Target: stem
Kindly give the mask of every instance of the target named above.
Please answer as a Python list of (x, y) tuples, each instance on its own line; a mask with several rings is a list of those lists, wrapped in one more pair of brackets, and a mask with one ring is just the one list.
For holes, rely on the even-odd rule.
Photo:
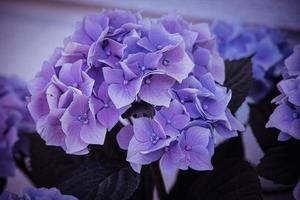
[(153, 175), (154, 179), (154, 182), (158, 192), (159, 199), (162, 200), (166, 200), (167, 198), (167, 194), (164, 183), (161, 172), (159, 167), (159, 163), (157, 162), (155, 162), (150, 165), (151, 171)]

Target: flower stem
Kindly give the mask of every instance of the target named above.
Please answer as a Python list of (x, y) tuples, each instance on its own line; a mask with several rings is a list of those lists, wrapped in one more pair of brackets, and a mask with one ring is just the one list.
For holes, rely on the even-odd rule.
[(160, 200), (166, 200), (167, 198), (167, 194), (164, 183), (161, 172), (159, 166), (159, 162), (155, 162), (151, 164), (151, 171), (153, 175), (154, 181), (158, 194)]

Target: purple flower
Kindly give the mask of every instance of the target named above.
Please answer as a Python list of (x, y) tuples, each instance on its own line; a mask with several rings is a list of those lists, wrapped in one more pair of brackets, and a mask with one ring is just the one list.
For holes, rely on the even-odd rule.
[(192, 51), (193, 46), (195, 43), (199, 34), (197, 30), (191, 30), (189, 26), (191, 25), (186, 21), (179, 15), (174, 13), (161, 17), (160, 21), (164, 27), (169, 33), (173, 34), (177, 33), (180, 34), (185, 42), (187, 51), (190, 52)]
[(98, 40), (98, 38), (103, 38), (106, 34), (108, 31), (109, 22), (109, 18), (107, 16), (103, 15), (90, 15), (85, 17), (84, 16), (83, 22), (77, 24), (77, 28), (73, 35), (71, 36), (71, 40), (78, 43), (83, 44), (90, 45), (94, 42)]
[(137, 44), (137, 43), (140, 39), (140, 35), (135, 31), (134, 32), (133, 30), (131, 35), (129, 35), (123, 39), (123, 44), (127, 45), (124, 51), (124, 58), (127, 58), (129, 55), (134, 54), (132, 55), (139, 53), (144, 53), (148, 52), (147, 50)]
[(293, 195), (295, 199), (295, 200), (299, 200), (300, 198), (300, 180), (296, 186), (293, 191)]
[(164, 106), (168, 107), (172, 98), (170, 92), (171, 88), (175, 82), (175, 80), (170, 77), (163, 74), (150, 74), (146, 76), (145, 76), (138, 95), (144, 101), (157, 106)]
[(108, 67), (104, 67), (106, 68), (103, 68), (103, 72), (105, 81), (109, 84), (108, 89), (108, 94), (112, 101), (118, 109), (129, 105), (135, 100), (138, 93), (140, 89), (142, 82), (142, 77), (136, 75), (129, 69), (124, 70), (120, 69), (113, 69)]
[(161, 124), (165, 131), (168, 136), (173, 137), (180, 135), (181, 130), (186, 126), (187, 126), (190, 121), (190, 117), (186, 114), (185, 110), (182, 104), (180, 104), (177, 100), (173, 100), (168, 108), (164, 107), (160, 109), (162, 110), (157, 111), (154, 117), (155, 120)]
[(120, 30), (126, 29), (126, 28), (128, 25), (137, 24), (139, 19), (140, 19), (140, 15), (139, 14), (135, 14), (129, 11), (117, 10), (111, 11), (113, 10), (108, 10), (103, 12), (103, 15), (108, 17), (109, 19), (109, 33), (110, 35), (114, 35), (120, 32)]
[(54, 62), (53, 65), (58, 66), (60, 66), (66, 63), (71, 63), (71, 64), (79, 60), (86, 60), (87, 56), (88, 56), (89, 46), (89, 45), (82, 44), (71, 41), (68, 40), (71, 38), (68, 38), (64, 41), (65, 45), (65, 46), (62, 52), (61, 51), (61, 55), (55, 64)]
[(269, 69), (282, 59), (283, 55), (280, 53), (279, 49), (276, 45), (269, 37), (265, 37), (265, 38), (260, 41), (259, 40), (255, 54), (252, 59), (252, 63), (255, 65), (261, 66), (265, 71), (269, 70)]
[[(213, 153), (213, 134), (218, 133), (225, 137), (230, 137), (243, 129), (242, 125), (236, 120), (227, 107), (232, 94), (222, 87), (225, 77), (224, 62), (215, 48), (215, 39), (207, 23), (192, 25), (177, 15), (169, 15), (156, 20), (149, 19), (126, 11), (108, 11), (96, 15), (87, 16), (78, 25), (74, 33), (64, 41), (64, 48), (58, 48), (54, 53), (52, 58), (45, 62), (41, 70), (29, 85), (31, 95), (28, 107), (36, 123), (37, 130), (41, 137), (45, 140), (47, 145), (54, 145), (62, 147), (69, 154), (88, 154), (88, 145), (93, 144), (100, 145), (104, 143), (106, 132), (112, 129), (119, 122), (127, 125), (118, 132), (117, 138), (120, 148), (128, 150), (127, 159), (135, 171), (140, 171), (143, 165), (159, 160), (161, 169), (170, 172), (178, 168), (185, 169), (189, 167), (199, 170), (206, 170), (211, 168), (210, 159)], [(157, 111), (153, 119), (144, 117), (136, 118), (130, 120), (122, 119), (122, 115), (131, 105), (142, 101), (148, 103)], [(185, 145), (196, 146), (191, 152)], [(202, 122), (196, 125), (194, 121)], [(194, 137), (196, 143), (191, 143)], [(133, 120), (133, 124), (128, 123)]]
[(102, 63), (112, 67), (115, 67), (116, 65), (120, 60), (123, 56), (125, 47), (127, 47), (125, 45), (111, 39), (104, 39), (103, 41), (101, 40), (94, 43), (93, 43), (89, 49), (87, 61), (89, 66), (96, 67), (100, 67)]
[(299, 132), (300, 126), (300, 110), (298, 109), (294, 109), (287, 105), (283, 104), (277, 107), (271, 115), (269, 120), (267, 124), (266, 125), (267, 128), (273, 127), (278, 129), (285, 134), (288, 134), (293, 137), (300, 140), (300, 136)]
[(162, 54), (160, 53), (138, 53), (134, 54), (130, 54), (126, 60), (125, 59), (124, 63), (131, 71), (137, 75), (137, 76), (142, 75), (149, 73), (153, 73), (151, 72), (158, 69), (157, 68), (160, 58), (161, 60)]
[(236, 24), (231, 24), (223, 22), (215, 22), (213, 25), (213, 32), (216, 34), (218, 42), (220, 52), (223, 57), (224, 58), (230, 60), (240, 59), (246, 57), (247, 57), (254, 53), (256, 48), (256, 40), (255, 33), (252, 29), (248, 28), (243, 29)]
[(14, 126), (10, 127), (9, 120), (11, 120), (7, 114), (5, 114), (4, 110), (0, 109), (0, 152), (1, 150), (0, 159), (0, 177), (2, 177), (13, 176), (15, 172), (15, 166), (12, 149), (15, 143), (18, 139), (17, 132), (17, 128)]
[(28, 84), (28, 88), (31, 94), (34, 95), (39, 93), (45, 90), (45, 89), (51, 80), (53, 75), (57, 74), (56, 73), (54, 67), (54, 66), (57, 61), (57, 58), (55, 57), (60, 57), (61, 55), (61, 49), (57, 48), (54, 52), (53, 58), (54, 56), (56, 59), (50, 59), (53, 61), (46, 61), (43, 63), (41, 71), (36, 74), (34, 79), (31, 80)]
[(203, 48), (199, 46), (199, 47), (194, 50), (193, 53), (194, 63), (195, 61), (194, 74), (195, 76), (200, 78), (203, 75), (209, 72), (210, 72), (216, 81), (222, 84), (224, 84), (223, 83), (225, 79), (225, 67), (223, 59), (216, 53), (214, 52), (209, 51), (209, 49)]
[(285, 80), (282, 80), (279, 84), (278, 82), (278, 87), (281, 93), (285, 96), (286, 96), (287, 100), (291, 103), (297, 106), (300, 106), (300, 76), (296, 77), (298, 78), (293, 78)]
[(285, 65), (287, 69), (287, 71), (290, 77), (291, 76), (298, 76), (300, 73), (300, 63), (299, 59), (300, 55), (300, 45), (296, 45), (294, 49), (294, 53), (288, 57), (285, 61)]
[(167, 137), (163, 129), (160, 124), (155, 121), (148, 118), (143, 117), (134, 120), (133, 129), (134, 134), (132, 138), (129, 143), (127, 157), (127, 161), (137, 164), (142, 164), (140, 165), (148, 164), (159, 159), (163, 153), (163, 148), (169, 145), (172, 139)]
[(184, 43), (180, 43), (179, 45), (173, 48), (168, 51), (164, 52), (158, 66), (158, 69), (163, 70), (166, 74), (175, 79), (179, 82), (181, 82), (186, 78), (187, 78), (189, 73), (193, 71), (194, 64), (191, 59), (185, 51)]
[(98, 122), (110, 130), (114, 127), (119, 120), (120, 116), (125, 112), (127, 108), (125, 107), (126, 108), (117, 109), (111, 100), (108, 95), (108, 87), (106, 83), (103, 83), (99, 88), (97, 93), (96, 94), (96, 95), (91, 98), (91, 104), (93, 111), (96, 115)]
[(126, 150), (128, 150), (129, 143), (132, 138), (134, 134), (133, 127), (132, 125), (128, 125), (124, 127), (119, 131), (119, 133), (117, 135), (117, 141), (121, 149)]
[[(34, 130), (34, 126), (33, 121), (28, 112), (26, 108), (26, 96), (29, 94), (27, 89), (25, 83), (21, 81), (18, 77), (10, 77), (0, 76), (0, 149), (1, 153), (0, 158), (0, 177), (13, 176), (15, 171), (15, 165), (13, 155), (13, 148), (18, 148), (23, 145), (25, 141), (19, 140), (19, 135), (23, 132), (30, 132)], [(21, 149), (22, 153), (26, 154), (28, 149)], [(19, 144), (16, 145), (17, 140)]]
[(293, 137), (300, 140), (300, 136), (299, 132), (300, 126), (300, 70), (297, 75), (297, 67), (295, 67), (295, 61), (298, 55), (299, 59), (298, 49), (297, 45), (294, 52), (291, 56), (286, 59), (285, 63), (288, 64), (284, 67), (287, 73), (283, 78), (285, 78), (276, 85), (281, 93), (281, 94), (272, 101), (278, 103), (278, 106), (271, 115), (266, 125), (267, 128), (272, 127), (279, 129), (281, 131), (277, 139), (284, 141), (289, 139)]
[[(178, 161), (184, 157), (184, 156), (179, 145), (178, 141), (172, 139), (169, 145), (166, 145), (170, 142), (168, 141), (165, 146), (156, 151), (155, 152), (143, 154), (143, 153), (141, 149), (147, 148), (141, 146), (140, 142), (139, 145), (134, 137), (134, 131), (133, 126), (129, 125), (121, 129), (117, 136), (117, 140), (119, 145), (121, 149), (128, 150), (128, 148), (137, 148), (135, 147), (140, 146), (137, 151), (141, 151), (139, 152), (141, 153), (135, 152), (134, 158), (137, 159), (141, 159), (136, 162), (138, 163), (132, 162), (130, 163), (132, 167), (135, 171), (139, 173), (141, 169), (142, 163), (153, 162), (151, 161), (157, 160), (161, 155), (160, 164), (160, 169), (164, 172), (169, 174), (176, 171)], [(153, 134), (153, 138), (151, 142), (152, 144), (156, 139)], [(131, 150), (133, 149), (130, 149), (131, 152), (136, 150), (137, 149)]]
[(212, 165), (210, 160), (211, 158), (210, 152), (208, 148), (210, 141), (211, 133), (209, 129), (199, 126), (192, 126), (188, 128), (180, 135), (179, 142), (179, 144), (181, 148), (184, 155), (184, 159), (183, 157), (178, 164), (179, 169), (188, 169), (188, 166), (189, 167), (196, 170), (210, 170), (212, 169)]
[(161, 52), (165, 52), (175, 47), (180, 43), (181, 43), (183, 39), (182, 38), (178, 33), (174, 34), (172, 34), (168, 33), (162, 25), (158, 23), (152, 23), (151, 26), (147, 36), (140, 39), (137, 43), (139, 45), (147, 50), (151, 52), (155, 52), (157, 51)]
[(83, 60), (79, 60), (72, 64), (67, 63), (62, 66), (58, 74), (57, 75), (52, 77), (52, 81), (54, 85), (55, 85), (63, 92), (67, 91), (69, 87), (70, 88), (75, 88), (79, 90), (85, 95), (90, 96), (92, 93), (94, 82), (94, 80), (89, 77), (86, 72), (83, 71), (84, 64), (85, 64)]
[(244, 131), (244, 128), (242, 124), (234, 118), (230, 111), (227, 107), (231, 97), (231, 91), (227, 92), (226, 88), (220, 86), (216, 84), (214, 79), (210, 73), (207, 73), (198, 80), (196, 77), (191, 76), (182, 84), (187, 88), (180, 88), (175, 92), (179, 100), (184, 106), (186, 110), (189, 114), (191, 118), (195, 119), (199, 119), (207, 121), (207, 124), (214, 128), (216, 132), (226, 138), (238, 135), (237, 134), (237, 131)]
[(74, 197), (69, 195), (63, 195), (58, 189), (54, 188), (46, 189), (48, 188), (31, 188), (27, 187), (29, 188), (24, 188), (20, 194), (18, 194), (18, 195), (7, 192), (5, 192), (0, 196), (0, 200), (13, 200), (24, 199), (37, 200), (41, 199), (50, 200), (76, 200), (78, 199)]
[(254, 81), (249, 96), (250, 96), (249, 100), (253, 103), (257, 102), (264, 98), (274, 87), (274, 78), (278, 77), (282, 73), (283, 61), (291, 52), (291, 45), (289, 44), (285, 35), (279, 31), (262, 27), (241, 26), (237, 24), (231, 24), (223, 22), (215, 22), (213, 26), (213, 32), (217, 35), (218, 48), (223, 58), (229, 60), (235, 60), (249, 57), (253, 55), (252, 60), (251, 58)]
[(168, 146), (163, 149), (164, 152), (162, 156), (161, 155), (160, 163), (159, 161), (161, 171), (167, 174), (174, 174), (178, 168), (178, 163), (180, 163), (185, 156), (182, 150), (178, 141), (179, 140), (174, 140), (176, 141), (172, 141), (169, 146)]
[(66, 153), (74, 153), (82, 151), (86, 149), (89, 144), (103, 144), (105, 139), (106, 130), (102, 124), (98, 123), (95, 118), (95, 114), (92, 110), (89, 101), (89, 97), (82, 95), (76, 95), (70, 105), (66, 110), (60, 119), (62, 128), (66, 136), (65, 138), (66, 148)]
[(223, 137), (226, 138), (230, 138), (238, 135), (238, 131), (241, 132), (245, 131), (245, 129), (241, 122), (236, 119), (232, 114), (228, 108), (227, 108), (225, 112), (225, 114), (226, 118), (224, 119), (219, 120), (216, 122), (211, 124), (213, 125), (216, 132), (217, 133)]

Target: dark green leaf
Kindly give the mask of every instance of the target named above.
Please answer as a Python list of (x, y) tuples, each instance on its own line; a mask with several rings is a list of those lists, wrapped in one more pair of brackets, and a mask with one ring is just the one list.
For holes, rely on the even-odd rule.
[(138, 187), (140, 179), (138, 174), (133, 171), (130, 166), (126, 165), (120, 165), (120, 163), (104, 159), (104, 160), (97, 162), (88, 162), (83, 164), (61, 183), (58, 187), (64, 194), (68, 194), (73, 195), (82, 200), (124, 200), (129, 199)]
[[(185, 181), (185, 184), (180, 182), (176, 188), (180, 191), (172, 190), (171, 194), (169, 199), (176, 200), (182, 199), (191, 200), (262, 200), (262, 194), (260, 185), (258, 177), (255, 171), (250, 164), (243, 160), (239, 158), (230, 158), (227, 160), (222, 161), (224, 162), (218, 164), (212, 171), (200, 172), (192, 170), (188, 170), (191, 172), (183, 172), (180, 179), (177, 181)], [(178, 187), (180, 184), (184, 189)], [(186, 176), (182, 176), (183, 173)]]
[(250, 105), (250, 109), (249, 122), (255, 137), (262, 150), (265, 152), (270, 148), (278, 145), (278, 143), (279, 143), (277, 139), (279, 132), (277, 129), (273, 128), (266, 128), (265, 126), (269, 119), (269, 117), (273, 111), (275, 107), (275, 104), (271, 104), (271, 100), (277, 96), (278, 92), (277, 93), (275, 89), (274, 91), (270, 92), (267, 97), (263, 99), (259, 102), (255, 104)]
[(150, 170), (150, 166), (148, 165), (144, 165), (146, 166), (143, 166), (140, 177), (140, 184), (139, 186), (130, 199), (131, 200), (151, 200), (153, 199), (154, 183), (152, 175), (153, 177), (153, 175)]
[(137, 117), (145, 116), (152, 117), (154, 114), (154, 107), (152, 105), (142, 101), (143, 102), (137, 102), (132, 104), (132, 106), (121, 116), (124, 118), (128, 118), (132, 116)]
[(227, 140), (222, 143), (215, 149), (215, 153), (212, 158), (212, 161), (213, 165), (218, 165), (218, 163), (221, 163), (230, 158), (239, 158), (243, 159), (244, 157), (244, 151), (242, 141), (241, 133), (239, 133), (238, 137), (234, 137)]
[(236, 200), (243, 199), (252, 200), (261, 199), (261, 190), (257, 174), (250, 164), (243, 160), (244, 154), (241, 138), (239, 134), (239, 137), (235, 137), (228, 140), (219, 145), (216, 149), (212, 161), (214, 166), (214, 170), (210, 171), (201, 172), (193, 170), (180, 171), (176, 182), (171, 191), (169, 199), (175, 200), (179, 199), (202, 200), (219, 200), (232, 199)]
[(81, 156), (69, 155), (64, 152), (64, 150), (58, 147), (50, 146), (46, 146), (44, 141), (36, 134), (29, 134), (28, 137), (30, 141), (30, 155), (31, 169), (29, 172), (30, 177), (36, 186), (41, 187), (53, 187), (62, 180), (62, 178), (73, 170), (77, 168), (81, 164), (83, 157)]
[(3, 192), (6, 185), (6, 178), (4, 178), (0, 177), (0, 194), (2, 194), (2, 192)]
[(298, 159), (300, 150), (300, 142), (294, 139), (289, 140), (291, 141), (283, 142), (277, 146), (273, 147), (268, 150), (263, 158), (262, 158), (260, 163), (257, 168), (259, 175), (263, 177), (273, 181), (274, 183), (283, 184), (295, 184), (299, 180), (300, 174), (300, 160)]
[(116, 136), (120, 130), (123, 126), (121, 123), (118, 123), (111, 131), (106, 134), (105, 143), (102, 145), (90, 145), (89, 147), (90, 151), (89, 155), (89, 159), (96, 160), (100, 160), (104, 157), (111, 159), (123, 161), (126, 160), (126, 151), (123, 151), (119, 146), (116, 139)]
[(230, 61), (226, 61), (225, 64), (226, 76), (224, 84), (227, 87), (232, 90), (232, 97), (229, 106), (230, 109), (233, 113), (236, 112), (243, 102), (248, 95), (251, 87), (252, 81), (252, 66), (250, 57), (245, 59)]
[(196, 180), (187, 193), (186, 200), (262, 200), (262, 194), (260, 185), (258, 177), (254, 169), (250, 165), (250, 164), (238, 158), (233, 158), (227, 160), (215, 167), (214, 171), (208, 172), (204, 172), (198, 176)]

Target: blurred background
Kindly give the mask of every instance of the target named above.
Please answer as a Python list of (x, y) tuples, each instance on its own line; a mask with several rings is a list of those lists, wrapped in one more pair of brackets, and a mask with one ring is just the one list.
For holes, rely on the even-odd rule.
[[(299, 36), (300, 28), (300, 0), (250, 0), (188, 0), (184, 1), (180, 0), (0, 0), (0, 73), (9, 74), (15, 74), (27, 81), (33, 78), (34, 74), (39, 71), (42, 62), (50, 56), (55, 47), (62, 46), (62, 40), (73, 32), (76, 21), (81, 20), (84, 15), (96, 13), (101, 11), (101, 9), (127, 9), (135, 11), (141, 10), (145, 16), (158, 16), (170, 12), (177, 12), (183, 15), (186, 19), (196, 22), (202, 21), (211, 22), (215, 20), (222, 20), (247, 24), (263, 25), (288, 31), (292, 35)], [(256, 144), (254, 137), (249, 134), (244, 140), (245, 145), (251, 147), (246, 153), (249, 160), (254, 164), (261, 158), (262, 152)], [(19, 192), (24, 185), (31, 185), (20, 172), (17, 172), (17, 176), (9, 179), (7, 189), (13, 192)], [(277, 198), (271, 195), (267, 195), (266, 199), (290, 199), (290, 197), (283, 194), (285, 197), (277, 194)]]
[(251, 24), (260, 24), (292, 31), (300, 31), (300, 5), (299, 0), (253, 0), (249, 1), (245, 0), (188, 0), (184, 1), (178, 0), (0, 0), (0, 46), (1, 73), (6, 73), (10, 74), (14, 73), (19, 74), (26, 80), (30, 80), (40, 67), (43, 60), (49, 57), (55, 47), (61, 46), (64, 38), (72, 33), (74, 29), (75, 22), (81, 20), (84, 15), (98, 12), (102, 9), (112, 9), (117, 8), (135, 10), (142, 10), (144, 15), (157, 16), (169, 12), (178, 12), (190, 20), (195, 21), (204, 21), (223, 20)]

